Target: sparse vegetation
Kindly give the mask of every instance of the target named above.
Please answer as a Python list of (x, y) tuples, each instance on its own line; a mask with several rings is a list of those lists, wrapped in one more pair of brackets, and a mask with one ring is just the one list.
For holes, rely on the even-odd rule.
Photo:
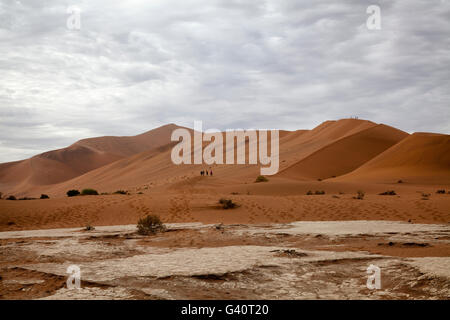
[(129, 193), (127, 191), (123, 190), (118, 190), (113, 193), (115, 194), (119, 194), (126, 195)]
[(87, 188), (85, 189), (83, 189), (81, 193), (81, 195), (98, 195), (98, 193), (95, 189)]
[(95, 227), (94, 227), (89, 224), (85, 227), (85, 231), (90, 231), (95, 230)]
[(5, 199), (7, 200), (17, 200), (15, 196), (14, 195), (10, 195), (10, 196)]
[(325, 193), (325, 191), (323, 190), (317, 190), (313, 193), (310, 189), (306, 194), (307, 195), (324, 195)]
[(232, 209), (238, 207), (236, 206), (239, 206), (230, 199), (226, 199), (222, 198), (219, 200), (219, 204), (221, 204), (223, 209)]
[(29, 197), (22, 197), (17, 200), (34, 200), (37, 198)]
[(256, 179), (255, 181), (256, 183), (261, 182), (267, 182), (269, 181), (265, 176), (259, 175)]
[(381, 193), (378, 194), (381, 195), (396, 195), (396, 192), (393, 190), (389, 190)]
[(403, 183), (403, 181), (401, 179), (396, 182), (398, 183)]
[(3, 195), (1, 191), (0, 193), (0, 199), (2, 199), (2, 195)]
[(316, 179), (319, 181), (322, 181), (322, 179), (320, 178)]
[(352, 198), (355, 198), (353, 199), (363, 200), (365, 195), (365, 192), (361, 190), (358, 190), (357, 192), (357, 196)]
[(66, 192), (68, 193), (66, 193), (68, 197), (71, 197), (80, 195), (80, 192), (77, 190), (73, 189), (68, 191)]
[(422, 200), (429, 200), (429, 198), (431, 195), (432, 194), (426, 193), (422, 193)]
[(437, 190), (436, 193), (439, 194), (444, 194), (447, 192), (443, 189), (439, 189), (441, 190)]
[(158, 232), (163, 232), (167, 229), (166, 228), (160, 219), (160, 217), (156, 215), (148, 215), (144, 217), (139, 219), (137, 226), (138, 232), (138, 234), (145, 235), (155, 234)]
[(49, 199), (49, 196), (45, 194), (41, 194), (40, 199)]

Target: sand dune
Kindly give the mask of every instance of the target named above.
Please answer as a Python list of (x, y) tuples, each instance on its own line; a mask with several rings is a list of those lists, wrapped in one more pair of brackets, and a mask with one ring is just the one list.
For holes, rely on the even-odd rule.
[(450, 135), (426, 133), (415, 133), (408, 137), (354, 171), (335, 180), (342, 181), (355, 181), (384, 182), (391, 183), (400, 180), (407, 183), (446, 184), (450, 181)]
[(352, 171), (379, 154), (408, 136), (408, 134), (404, 132), (391, 127), (379, 124), (350, 135), (347, 135), (337, 141), (330, 144), (313, 153), (302, 160), (279, 173), (279, 176), (297, 179), (311, 178), (316, 179), (320, 178), (322, 179), (339, 176)]
[[(171, 160), (171, 150), (175, 142), (170, 142), (170, 135), (177, 126), (167, 125), (133, 137), (104, 137), (81, 140), (70, 147), (45, 153), (26, 160), (12, 163), (0, 164), (0, 190), (5, 194), (23, 195), (36, 197), (43, 193), (58, 197), (65, 195), (66, 191), (73, 188), (80, 189), (90, 187), (95, 188), (102, 192), (113, 192), (119, 189), (130, 190), (141, 190), (149, 188), (157, 188), (171, 192), (188, 189), (197, 192), (205, 192), (222, 188), (234, 188), (238, 185), (245, 186), (253, 183), (260, 170), (260, 165), (174, 165)], [(345, 181), (362, 183), (384, 181), (391, 182), (401, 179), (416, 183), (445, 180), (449, 175), (449, 135), (417, 134), (410, 136), (404, 132), (388, 126), (358, 119), (343, 119), (336, 121), (327, 121), (312, 130), (280, 131), (280, 172), (277, 176), (277, 186), (270, 184), (261, 188), (269, 188), (263, 194), (275, 194), (293, 187), (289, 180), (310, 182), (337, 176), (333, 181)], [(205, 167), (214, 171), (214, 178), (200, 179), (199, 171)], [(308, 190), (308, 185), (302, 185), (301, 190)]]
[(40, 154), (26, 160), (9, 163), (0, 164), (0, 189), (19, 195), (27, 194), (27, 191), (37, 187), (55, 184), (72, 179), (85, 173), (123, 158), (148, 150), (156, 150), (162, 146), (170, 142), (170, 136), (172, 132), (177, 126), (171, 124), (157, 128), (136, 136), (128, 137), (105, 137), (93, 138), (81, 140), (66, 148), (51, 151)]

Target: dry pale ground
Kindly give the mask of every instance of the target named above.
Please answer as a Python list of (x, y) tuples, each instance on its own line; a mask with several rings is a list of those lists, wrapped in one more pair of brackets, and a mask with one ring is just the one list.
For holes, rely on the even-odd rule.
[[(197, 223), (168, 224), (168, 231), (154, 236), (138, 236), (135, 225), (97, 227), (93, 232), (75, 228), (0, 232), (0, 294), (2, 299), (377, 299), (450, 299), (450, 228), (448, 224), (416, 224), (388, 221), (317, 221), (285, 224), (255, 224), (214, 225)], [(67, 267), (74, 264), (81, 268), (81, 289), (66, 289)], [(381, 289), (367, 289), (367, 267), (372, 264), (381, 268)]]

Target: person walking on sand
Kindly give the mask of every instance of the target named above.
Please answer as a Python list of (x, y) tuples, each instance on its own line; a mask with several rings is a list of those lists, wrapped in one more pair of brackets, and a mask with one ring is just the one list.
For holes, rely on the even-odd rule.
[(204, 170), (200, 171), (200, 175), (203, 176), (204, 175), (204, 171), (202, 171)]
[(213, 176), (213, 171), (211, 170), (210, 172), (210, 176)]
[(208, 170), (206, 170), (206, 174), (208, 177)]

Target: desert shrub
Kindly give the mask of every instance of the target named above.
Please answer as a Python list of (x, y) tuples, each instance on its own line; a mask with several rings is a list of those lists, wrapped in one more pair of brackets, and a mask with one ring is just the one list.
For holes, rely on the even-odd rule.
[(34, 200), (37, 198), (27, 197), (22, 197), (17, 200)]
[(365, 195), (365, 192), (361, 190), (358, 190), (357, 192), (357, 196), (353, 198), (356, 199), (363, 200)]
[(255, 182), (265, 182), (270, 181), (264, 176), (260, 175), (256, 178)]
[(3, 195), (1, 191), (0, 193), (0, 199), (2, 199), (2, 195)]
[(315, 195), (321, 195), (325, 194), (325, 191), (324, 190), (318, 191), (320, 190), (316, 190), (315, 193)]
[(115, 194), (119, 194), (126, 195), (127, 193), (127, 191), (123, 190), (118, 190), (113, 193)]
[(320, 178), (318, 178), (317, 181), (322, 181), (322, 179)]
[(98, 193), (95, 189), (87, 188), (85, 189), (83, 189), (81, 193), (81, 195), (98, 195)]
[(306, 194), (307, 195), (313, 195), (313, 193), (310, 189)]
[(89, 224), (85, 227), (85, 231), (90, 231), (95, 230), (95, 226), (94, 228), (93, 226)]
[(403, 179), (402, 181), (401, 179), (396, 182), (398, 183), (403, 183)]
[(74, 189), (67, 191), (67, 193), (66, 193), (68, 197), (78, 196), (81, 193), (77, 190)]
[(442, 190), (437, 190), (436, 193), (439, 194), (445, 194), (446, 193), (444, 189), (440, 189)]
[(396, 192), (393, 190), (389, 190), (381, 193), (378, 194), (381, 195), (396, 195)]
[(49, 196), (45, 194), (41, 194), (40, 199), (49, 199)]
[(155, 215), (148, 215), (144, 217), (139, 219), (137, 226), (138, 232), (139, 234), (144, 235), (154, 234), (158, 232), (162, 232), (166, 229), (164, 225), (160, 219), (159, 216)]
[(426, 193), (422, 193), (422, 200), (428, 200), (431, 195), (431, 194)]
[(237, 204), (232, 201), (231, 199), (226, 199), (222, 198), (219, 200), (219, 204), (221, 204), (223, 209), (232, 209), (237, 207)]
[(15, 196), (14, 195), (10, 195), (10, 196), (5, 199), (7, 200), (17, 200)]

